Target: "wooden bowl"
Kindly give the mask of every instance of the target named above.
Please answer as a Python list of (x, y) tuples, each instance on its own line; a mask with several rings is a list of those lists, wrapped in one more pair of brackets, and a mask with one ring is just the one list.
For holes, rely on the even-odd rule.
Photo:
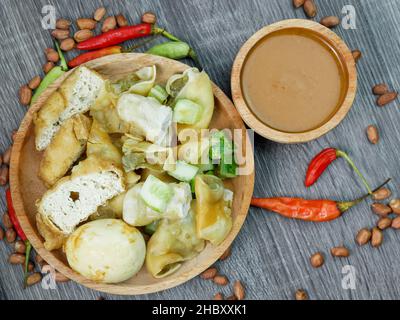
[[(136, 275), (127, 281), (117, 284), (100, 284), (87, 279), (75, 272), (69, 267), (64, 253), (60, 250), (49, 252), (43, 247), (43, 240), (37, 229), (35, 221), (36, 208), (35, 203), (46, 190), (43, 184), (37, 175), (39, 164), (42, 154), (35, 149), (32, 116), (40, 108), (50, 94), (59, 87), (62, 82), (69, 74), (66, 74), (43, 93), (35, 104), (29, 109), (22, 122), (16, 137), (12, 152), (10, 178), (12, 197), (17, 216), (24, 231), (35, 249), (44, 259), (48, 263), (67, 277), (81, 284), (90, 288), (114, 294), (133, 295), (155, 292), (176, 286), (185, 282), (199, 274), (215, 262), (225, 251), (229, 247), (239, 231), (246, 218), (254, 185), (254, 162), (252, 148), (247, 149), (247, 165), (251, 170), (251, 174), (237, 177), (228, 183), (234, 192), (234, 198), (232, 214), (233, 218), (233, 227), (230, 233), (221, 245), (215, 247), (209, 244), (197, 257), (187, 262), (175, 273), (162, 279), (155, 279), (146, 271), (145, 267)], [(172, 74), (184, 71), (188, 66), (176, 61), (155, 56), (143, 54), (127, 53), (129, 54), (117, 54), (92, 61), (86, 64), (109, 79), (118, 79), (142, 67), (156, 64), (157, 68), (157, 81), (165, 83)], [(243, 135), (248, 138), (243, 122), (232, 103), (214, 83), (213, 88), (215, 99), (215, 111), (210, 128), (235, 128), (242, 129)]]
[[(234, 103), (246, 124), (262, 136), (270, 140), (282, 143), (301, 143), (316, 139), (325, 134), (334, 128), (344, 119), (351, 107), (355, 97), (357, 85), (357, 73), (354, 59), (350, 50), (340, 37), (334, 32), (320, 24), (309, 20), (297, 19), (285, 20), (272, 24), (261, 29), (248, 39), (248, 40), (242, 47), (236, 57), (232, 68), (231, 81), (232, 95)], [(338, 56), (341, 61), (348, 80), (348, 84), (345, 96), (342, 104), (331, 118), (321, 126), (315, 129), (306, 132), (296, 133), (283, 132), (272, 128), (268, 126), (257, 118), (246, 103), (242, 90), (241, 79), (242, 69), (248, 55), (251, 50), (261, 39), (275, 31), (293, 28), (300, 28), (310, 30), (317, 34), (323, 40), (328, 43)]]

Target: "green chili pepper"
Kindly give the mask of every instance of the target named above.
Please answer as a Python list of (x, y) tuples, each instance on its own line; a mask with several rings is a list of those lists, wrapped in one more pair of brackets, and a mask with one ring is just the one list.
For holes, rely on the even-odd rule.
[(48, 74), (44, 77), (39, 86), (35, 91), (35, 92), (31, 100), (31, 105), (36, 101), (41, 94), (46, 89), (67, 71), (68, 71), (68, 65), (64, 55), (63, 54), (57, 41), (55, 41), (55, 46), (59, 55), (60, 59), (60, 65), (55, 67), (48, 72)]
[(192, 48), (186, 43), (181, 41), (171, 41), (156, 45), (149, 49), (146, 53), (157, 55), (172, 59), (177, 60), (185, 58), (190, 58), (198, 65), (200, 69), (202, 69), (199, 62), (196, 54)]

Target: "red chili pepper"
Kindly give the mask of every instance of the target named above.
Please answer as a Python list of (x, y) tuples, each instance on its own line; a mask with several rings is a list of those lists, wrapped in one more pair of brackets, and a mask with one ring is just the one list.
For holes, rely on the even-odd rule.
[(122, 27), (112, 30), (91, 38), (82, 42), (77, 45), (77, 48), (81, 50), (91, 50), (103, 48), (121, 43), (125, 41), (151, 35), (153, 30), (153, 25), (146, 23), (142, 23), (132, 26), (128, 26)]
[[(340, 217), (343, 213), (359, 203), (371, 194), (368, 194), (360, 198), (353, 201), (343, 202), (339, 202), (331, 200), (308, 200), (300, 198), (289, 198), (285, 197), (267, 198), (253, 198), (251, 201), (251, 205), (272, 211), (289, 218), (305, 220), (305, 221), (322, 222), (330, 221)], [(377, 190), (387, 184), (390, 180), (389, 178), (387, 181), (376, 189)]]
[(84, 53), (76, 57), (68, 62), (68, 67), (73, 68), (89, 61), (105, 56), (113, 54), (121, 53), (122, 51), (122, 47), (120, 46), (113, 46), (105, 48), (104, 48), (97, 50)]
[(31, 244), (27, 238), (20, 225), (16, 215), (12, 200), (11, 193), (10, 189), (6, 189), (6, 198), (9, 216), (12, 223), (16, 232), (20, 238), (21, 240), (25, 242), (26, 249), (25, 250), (25, 258), (24, 279), (24, 285), (26, 288), (26, 282), (28, 274), (28, 268), (30, 256), (30, 253), (32, 248)]
[(367, 189), (369, 194), (373, 193), (368, 183), (349, 156), (343, 151), (336, 149), (332, 148), (328, 148), (323, 150), (312, 159), (307, 170), (305, 181), (305, 186), (309, 187), (315, 183), (331, 163), (340, 157), (345, 159), (350, 165), (353, 169), (358, 175)]

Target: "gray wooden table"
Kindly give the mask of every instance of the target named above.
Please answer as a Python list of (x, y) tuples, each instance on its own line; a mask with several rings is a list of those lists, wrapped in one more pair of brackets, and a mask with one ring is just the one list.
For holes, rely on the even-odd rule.
[[(356, 30), (334, 29), (351, 48), (361, 48), (363, 56), (358, 65), (359, 77), (359, 88), (353, 108), (343, 123), (330, 133), (316, 141), (300, 145), (280, 145), (255, 136), (255, 155), (256, 173), (255, 196), (289, 195), (317, 198), (350, 199), (362, 193), (362, 187), (351, 170), (341, 161), (337, 161), (313, 188), (305, 190), (302, 183), (308, 160), (324, 147), (332, 146), (347, 150), (355, 159), (363, 171), (368, 173), (370, 182), (376, 185), (388, 177), (394, 178), (391, 185), (394, 195), (400, 196), (398, 188), (400, 176), (399, 156), (400, 118), (399, 101), (381, 109), (375, 106), (371, 86), (384, 80), (395, 89), (400, 89), (400, 29), (399, 25), (400, 7), (398, 0), (316, 0), (319, 9), (317, 19), (329, 15), (340, 15), (343, 5), (352, 4), (357, 11)], [(367, 246), (360, 248), (354, 243), (354, 237), (359, 228), (375, 226), (377, 217), (372, 214), (367, 201), (348, 213), (341, 219), (325, 224), (314, 224), (288, 220), (258, 209), (251, 209), (247, 221), (233, 245), (232, 257), (217, 266), (232, 280), (241, 279), (246, 286), (248, 299), (292, 299), (296, 289), (305, 288), (312, 299), (400, 299), (400, 231), (386, 230), (383, 246), (377, 249)], [(205, 68), (216, 83), (230, 96), (230, 72), (233, 60), (240, 47), (248, 37), (261, 27), (282, 19), (306, 17), (301, 9), (296, 11), (291, 7), (291, 0), (137, 0), (133, 1), (23, 0), (0, 0), (0, 82), (0, 122), (0, 150), (4, 151), (10, 143), (10, 132), (18, 126), (26, 110), (18, 102), (17, 93), (19, 87), (40, 72), (44, 60), (43, 49), (52, 45), (49, 32), (41, 28), (41, 8), (48, 4), (54, 5), (58, 16), (74, 19), (91, 15), (96, 8), (103, 4), (111, 14), (125, 13), (132, 24), (138, 22), (140, 14), (149, 9), (157, 13), (160, 24), (191, 43), (197, 51)], [(155, 294), (133, 297), (124, 297), (101, 294), (71, 282), (58, 285), (57, 290), (43, 290), (40, 285), (24, 290), (20, 287), (21, 268), (8, 265), (7, 258), (12, 248), (0, 241), (0, 299), (95, 299), (101, 295), (109, 299), (208, 299), (221, 289), (210, 282), (194, 279), (178, 287)], [(376, 146), (370, 145), (365, 136), (365, 128), (370, 124), (379, 125), (382, 141)], [(347, 245), (351, 251), (350, 257), (345, 259), (332, 259), (328, 249), (338, 245)], [(326, 265), (316, 270), (311, 268), (308, 257), (317, 250), (326, 254)], [(347, 264), (355, 275), (355, 289), (344, 289), (342, 285)], [(4, 190), (0, 189), (0, 210), (5, 211)], [(228, 296), (231, 292), (231, 286), (221, 290)]]

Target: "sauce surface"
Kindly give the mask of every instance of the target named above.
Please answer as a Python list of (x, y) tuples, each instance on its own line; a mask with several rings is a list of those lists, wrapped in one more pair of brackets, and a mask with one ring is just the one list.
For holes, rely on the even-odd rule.
[(279, 131), (295, 133), (309, 131), (319, 127), (328, 121), (335, 113), (342, 103), (345, 96), (346, 81), (344, 69), (340, 60), (331, 47), (311, 31), (303, 29), (286, 29), (274, 32), (259, 41), (249, 53), (243, 66), (241, 78), (244, 97), (249, 107), (257, 118), (268, 126)]

